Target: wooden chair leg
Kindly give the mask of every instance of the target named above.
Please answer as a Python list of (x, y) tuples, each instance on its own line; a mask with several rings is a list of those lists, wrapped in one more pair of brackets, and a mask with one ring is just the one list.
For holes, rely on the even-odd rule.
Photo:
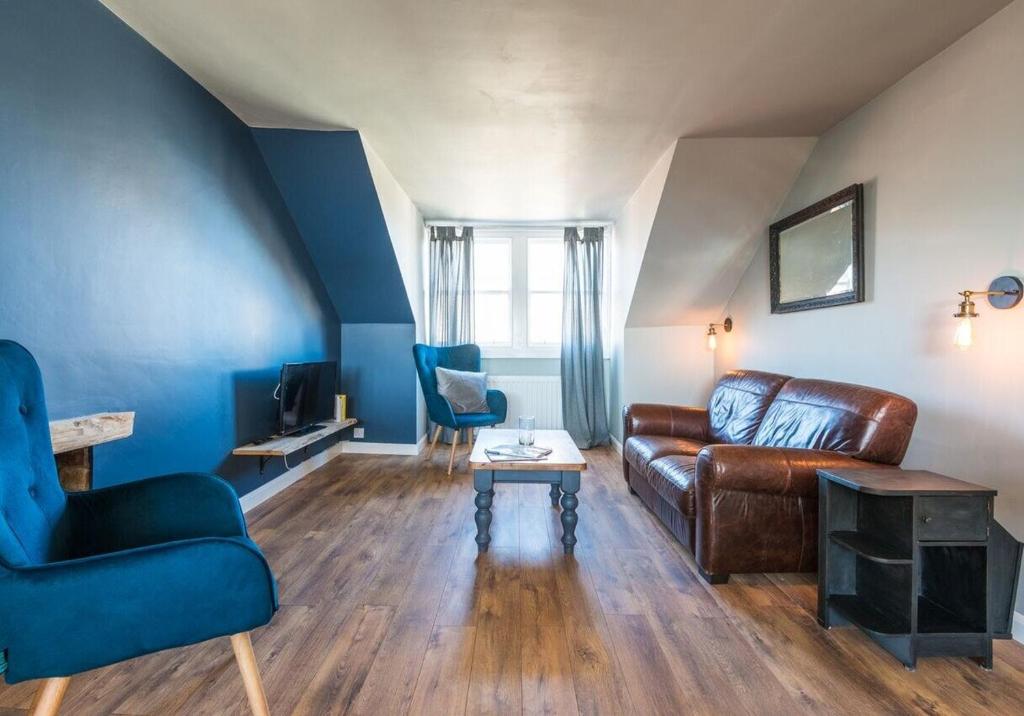
[(435, 431), (429, 448), (425, 459), (429, 461), (432, 456), (443, 430), (442, 426), (438, 425)]
[(30, 710), (31, 716), (55, 716), (58, 712), (70, 681), (70, 677), (52, 677), (43, 681), (34, 698)]
[(468, 442), (469, 454), (471, 455), (473, 450), (474, 444), (474, 428), (467, 428), (468, 436)]
[(452, 474), (460, 434), (460, 430), (455, 430), (453, 436), (453, 437), (447, 475), (450, 477)]
[(251, 710), (254, 716), (269, 716), (269, 710), (262, 682), (248, 632), (235, 634), (230, 637), (233, 649), (243, 680)]

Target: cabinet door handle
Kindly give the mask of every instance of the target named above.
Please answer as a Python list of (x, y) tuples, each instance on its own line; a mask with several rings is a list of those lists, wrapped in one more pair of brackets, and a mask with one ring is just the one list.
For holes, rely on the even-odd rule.
[(925, 515), (927, 516), (921, 516), (921, 522), (926, 524), (931, 522), (933, 517)]

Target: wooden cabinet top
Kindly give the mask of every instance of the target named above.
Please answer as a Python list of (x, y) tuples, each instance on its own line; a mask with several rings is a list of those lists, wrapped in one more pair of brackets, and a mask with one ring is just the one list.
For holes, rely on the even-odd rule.
[(995, 489), (924, 470), (905, 470), (898, 468), (870, 468), (866, 469), (819, 469), (817, 473), (819, 477), (835, 482), (853, 490), (869, 494), (891, 496), (937, 495), (982, 495), (993, 496), (998, 493)]

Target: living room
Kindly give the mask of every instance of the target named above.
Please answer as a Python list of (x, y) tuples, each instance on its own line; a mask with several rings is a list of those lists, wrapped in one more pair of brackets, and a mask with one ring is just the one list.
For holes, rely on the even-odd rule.
[(0, 5), (0, 433), (1, 712), (14, 714), (327, 713), (1024, 713), (1023, 483), (1024, 317), (1024, 0), (571, 3), (332, 2), (10, 0)]

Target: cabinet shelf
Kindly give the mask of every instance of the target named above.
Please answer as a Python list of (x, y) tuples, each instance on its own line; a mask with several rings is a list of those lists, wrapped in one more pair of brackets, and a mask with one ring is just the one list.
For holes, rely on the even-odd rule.
[(910, 626), (909, 619), (902, 618), (897, 614), (885, 611), (877, 607), (869, 601), (857, 595), (830, 595), (829, 604), (846, 619), (862, 629), (882, 635), (906, 635), (910, 633)]
[(918, 633), (937, 634), (985, 633), (987, 627), (983, 624), (971, 624), (964, 618), (926, 597), (922, 596), (918, 598)]
[(871, 535), (855, 531), (837, 531), (830, 534), (830, 538), (833, 542), (853, 551), (864, 558), (880, 563), (896, 565), (900, 564), (911, 565), (913, 561), (909, 550), (902, 550), (898, 547)]

